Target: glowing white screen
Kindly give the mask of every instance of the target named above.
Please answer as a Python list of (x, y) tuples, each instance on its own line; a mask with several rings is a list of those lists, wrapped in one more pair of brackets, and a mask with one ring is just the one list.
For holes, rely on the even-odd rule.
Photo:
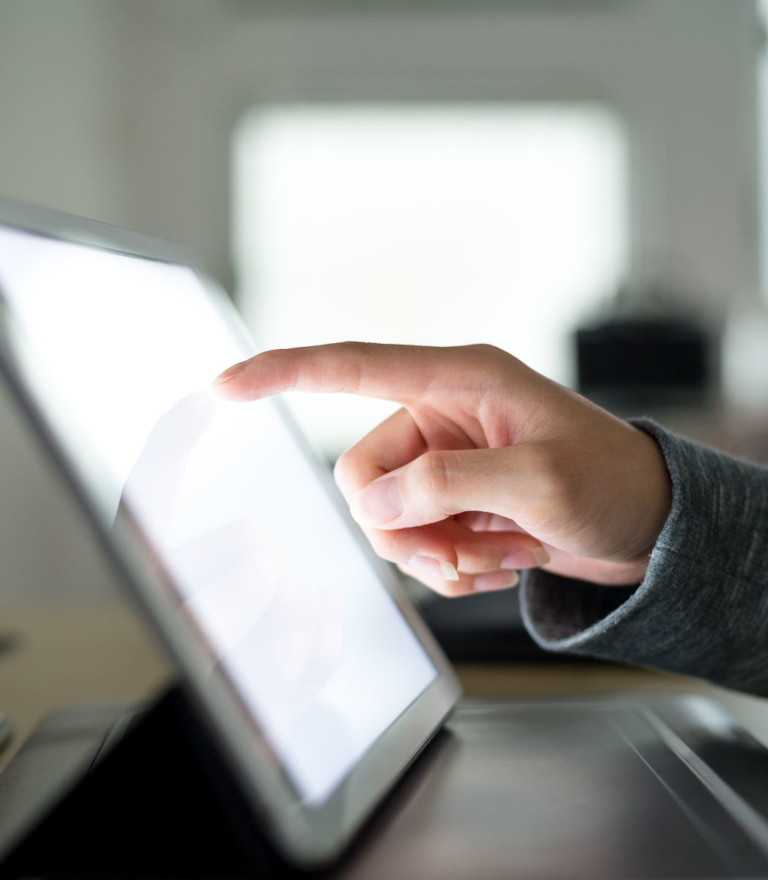
[(250, 353), (229, 330), (195, 274), (187, 267), (143, 259), (0, 228), (0, 295), (9, 304), (38, 377), (96, 456), (109, 481), (111, 513), (124, 503), (141, 524), (175, 580), (181, 611), (203, 635), (212, 664), (220, 665), (271, 742), (304, 801), (324, 801), (373, 742), (434, 678), (437, 672), (346, 526), (271, 400), (245, 404), (224, 402), (210, 392), (210, 382), (219, 371)]

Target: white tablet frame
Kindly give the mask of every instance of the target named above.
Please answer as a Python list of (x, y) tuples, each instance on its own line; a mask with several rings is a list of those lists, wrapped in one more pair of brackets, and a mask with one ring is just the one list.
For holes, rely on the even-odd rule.
[[(438, 675), (414, 702), (385, 731), (342, 782), (327, 802), (317, 805), (304, 803), (260, 730), (219, 670), (211, 677), (210, 665), (173, 600), (172, 577), (159, 564), (140, 528), (123, 510), (114, 524), (104, 517), (100, 473), (79, 455), (70, 424), (65, 424), (40, 374), (32, 375), (20, 349), (24, 341), (12, 336), (12, 322), (0, 290), (0, 371), (33, 429), (70, 488), (131, 601), (135, 602), (173, 661), (183, 685), (220, 746), (221, 756), (241, 782), (241, 794), (253, 817), (255, 828), (269, 837), (289, 862), (306, 867), (321, 866), (339, 856), (369, 815), (437, 731), (459, 697), (461, 688), (446, 658), (391, 569), (373, 554), (353, 521), (326, 467), (315, 460), (315, 471), (360, 544), (383, 585), (388, 590), (435, 667)], [(229, 298), (209, 278), (185, 249), (163, 241), (76, 216), (0, 199), (0, 224), (46, 237), (192, 268), (234, 333), (247, 341), (247, 334)], [(282, 406), (283, 416), (310, 460), (315, 459)]]

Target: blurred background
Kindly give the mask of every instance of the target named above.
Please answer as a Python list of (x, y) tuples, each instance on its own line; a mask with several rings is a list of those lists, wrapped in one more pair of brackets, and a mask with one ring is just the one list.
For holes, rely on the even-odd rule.
[[(649, 414), (685, 432), (751, 457), (768, 460), (768, 321), (765, 304), (768, 275), (764, 128), (768, 122), (763, 6), (750, 0), (297, 0), (0, 0), (0, 195), (57, 208), (188, 244), (240, 307), (261, 347), (348, 339), (435, 344), (490, 342), (511, 351), (537, 369), (625, 414)], [(25, 432), (3, 390), (0, 395), (0, 603), (51, 595), (87, 598), (102, 593), (109, 578), (66, 496)], [(298, 418), (329, 461), (393, 408), (386, 403), (324, 398), (291, 401)]]

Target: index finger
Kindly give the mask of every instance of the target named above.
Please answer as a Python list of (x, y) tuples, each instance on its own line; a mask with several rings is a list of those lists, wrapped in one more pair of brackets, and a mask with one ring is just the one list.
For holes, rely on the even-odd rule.
[(269, 350), (225, 370), (214, 382), (219, 394), (231, 399), (252, 400), (288, 391), (325, 392), (343, 392), (405, 403), (422, 395), (439, 372), (444, 372), (450, 362), (443, 349), (432, 347), (348, 342), (323, 345)]

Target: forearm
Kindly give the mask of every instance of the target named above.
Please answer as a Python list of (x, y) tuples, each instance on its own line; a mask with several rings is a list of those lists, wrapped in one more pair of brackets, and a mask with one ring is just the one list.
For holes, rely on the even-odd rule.
[(521, 600), (524, 619), (537, 643), (551, 650), (574, 652), (700, 676), (726, 686), (757, 693), (768, 693), (768, 468), (740, 461), (683, 439), (650, 423), (637, 423), (658, 440), (669, 468), (673, 491), (671, 511), (651, 555), (645, 579), (634, 589), (602, 587), (532, 571), (524, 578)]

